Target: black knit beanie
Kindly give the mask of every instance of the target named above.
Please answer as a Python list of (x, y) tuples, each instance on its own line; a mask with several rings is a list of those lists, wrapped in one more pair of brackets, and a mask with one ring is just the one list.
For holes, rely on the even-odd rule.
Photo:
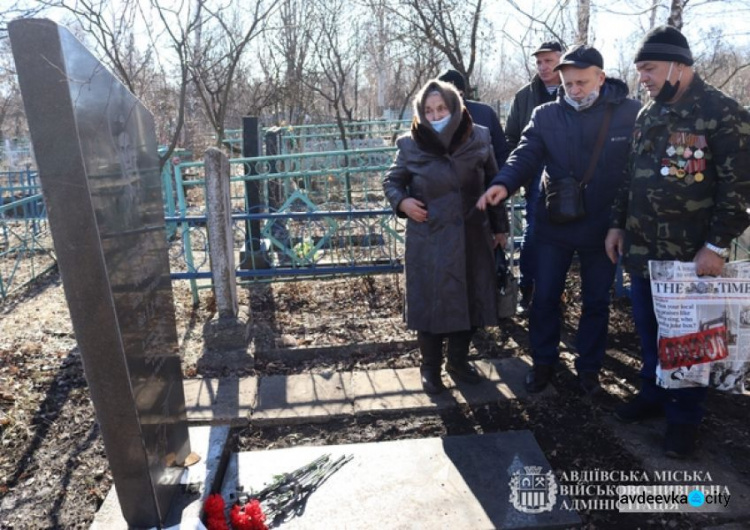
[(647, 33), (641, 42), (635, 57), (634, 62), (649, 61), (658, 61), (677, 62), (689, 66), (694, 63), (691, 51), (686, 38), (678, 29), (670, 26), (660, 26), (653, 29)]
[(450, 83), (457, 89), (461, 92), (466, 92), (466, 83), (464, 77), (461, 73), (456, 70), (452, 69), (448, 69), (439, 75), (438, 80)]

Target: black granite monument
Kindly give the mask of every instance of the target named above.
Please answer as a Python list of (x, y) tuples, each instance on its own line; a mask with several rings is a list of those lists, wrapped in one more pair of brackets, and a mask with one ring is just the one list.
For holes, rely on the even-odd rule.
[(70, 32), (47, 19), (23, 19), (10, 22), (9, 33), (64, 289), (123, 515), (131, 527), (155, 527), (165, 521), (174, 494), (178, 491), (182, 465), (190, 450), (170, 278), (159, 166), (153, 118), (144, 107)]

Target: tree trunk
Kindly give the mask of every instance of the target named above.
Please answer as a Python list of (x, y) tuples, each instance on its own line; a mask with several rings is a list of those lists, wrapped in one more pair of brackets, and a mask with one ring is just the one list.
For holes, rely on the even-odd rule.
[(590, 0), (578, 0), (578, 34), (576, 38), (576, 44), (587, 44), (589, 39), (589, 29), (591, 10)]
[(681, 31), (683, 24), (683, 13), (685, 5), (687, 2), (687, 0), (671, 0), (670, 13), (669, 17), (667, 21), (667, 25), (672, 26)]

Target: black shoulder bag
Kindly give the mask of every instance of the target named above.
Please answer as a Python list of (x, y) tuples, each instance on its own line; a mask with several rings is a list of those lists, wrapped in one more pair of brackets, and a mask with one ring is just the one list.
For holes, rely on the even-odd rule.
[(568, 223), (585, 217), (584, 192), (585, 188), (592, 177), (604, 144), (614, 109), (614, 105), (608, 103), (603, 119), (589, 165), (583, 178), (580, 182), (574, 177), (566, 177), (559, 179), (551, 179), (545, 170), (542, 176), (542, 180), (545, 191), (545, 204), (548, 216), (551, 222), (558, 224)]

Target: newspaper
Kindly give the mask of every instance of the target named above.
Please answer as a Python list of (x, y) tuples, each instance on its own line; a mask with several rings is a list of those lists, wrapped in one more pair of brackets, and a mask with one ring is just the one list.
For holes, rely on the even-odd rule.
[(697, 276), (694, 263), (671, 261), (650, 261), (649, 265), (654, 309), (659, 327), (658, 349), (659, 361), (656, 374), (657, 384), (665, 388), (679, 388), (695, 386), (708, 386), (733, 393), (745, 393), (745, 379), (750, 369), (750, 261), (734, 261), (726, 264), (721, 276)]

